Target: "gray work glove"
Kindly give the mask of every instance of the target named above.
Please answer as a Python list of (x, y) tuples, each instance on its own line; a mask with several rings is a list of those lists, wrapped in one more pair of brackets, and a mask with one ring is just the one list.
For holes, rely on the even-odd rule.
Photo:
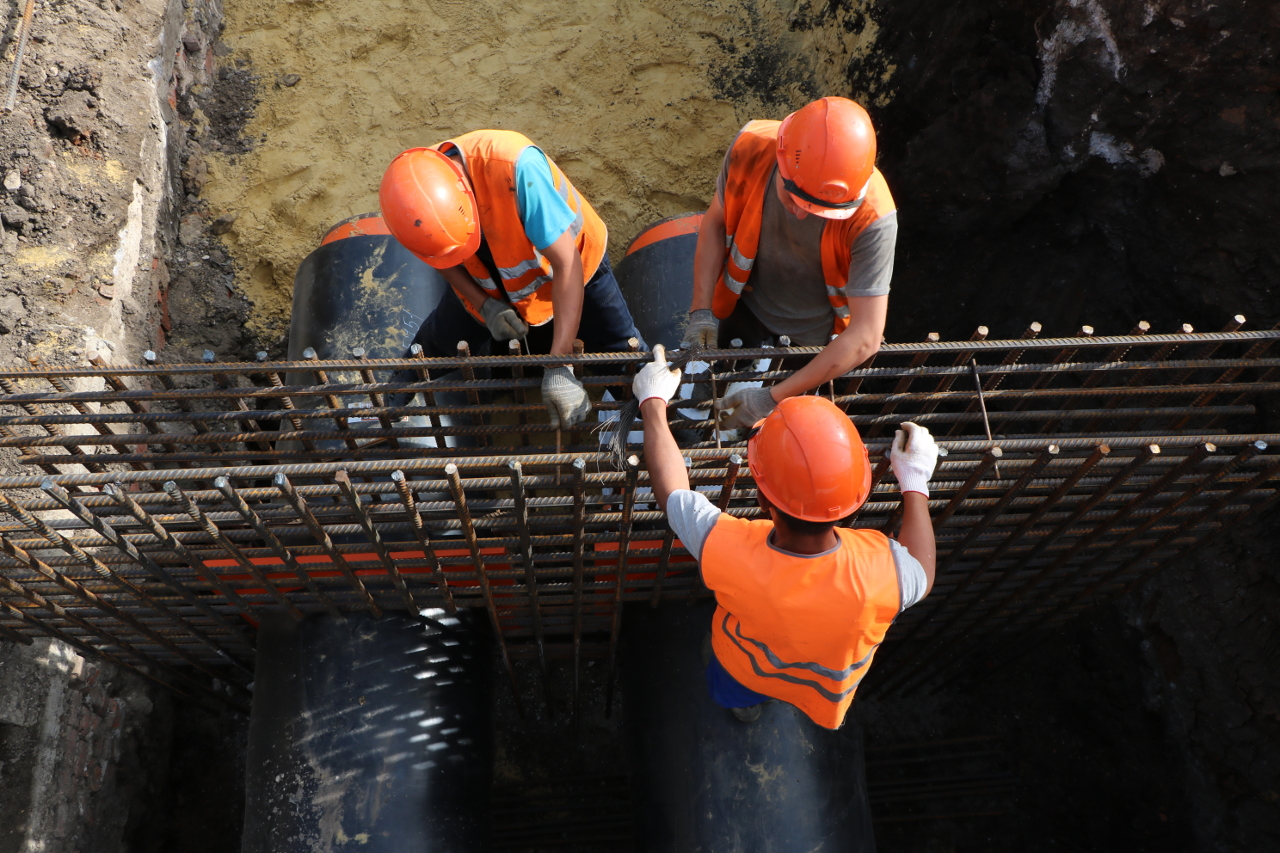
[(718, 321), (711, 309), (699, 309), (689, 312), (688, 323), (681, 344), (681, 348), (688, 348), (692, 346), (707, 348), (715, 348), (718, 340)]
[(551, 426), (557, 428), (573, 426), (582, 422), (591, 410), (590, 400), (581, 382), (574, 376), (569, 366), (545, 368), (542, 385), (542, 396), (549, 413)]
[(490, 298), (484, 301), (481, 308), (481, 313), (488, 329), (493, 338), (502, 341), (521, 339), (528, 335), (528, 327), (513, 308), (506, 302), (498, 299)]
[(776, 406), (769, 387), (740, 389), (727, 396), (721, 401), (720, 421), (719, 428), (724, 429), (748, 429), (769, 415)]

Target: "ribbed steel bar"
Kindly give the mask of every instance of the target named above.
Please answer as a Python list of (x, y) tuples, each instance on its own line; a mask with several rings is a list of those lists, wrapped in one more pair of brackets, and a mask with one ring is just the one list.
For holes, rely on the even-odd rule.
[[(988, 668), (988, 672), (998, 671), (1040, 645), (1031, 638), (1039, 626), (1050, 624), (1073, 608), (1078, 603), (1124, 573), (1134, 563), (1126, 562), (1106, 572), (1092, 574), (1101, 576), (1090, 582), (1090, 573), (1086, 570), (1083, 588), (1060, 597), (1050, 596), (1049, 601), (1058, 600), (1046, 613), (1036, 615), (1035, 623), (1023, 627), (1013, 640), (1004, 646), (1004, 653)], [(1135, 538), (1161, 517), (1202, 493), (1204, 487), (1263, 451), (1266, 446), (1249, 445), (1229, 465), (1208, 474), (1199, 481), (1189, 484), (1178, 499), (1145, 525), (1135, 529), (1110, 546), (1112, 552), (1120, 552)], [(1195, 515), (1169, 535), (1170, 540), (1187, 532), (1202, 521), (1201, 516)], [(1264, 471), (1260, 478), (1264, 479), (1270, 471)], [(1162, 539), (1156, 546), (1168, 543)], [(1066, 586), (1060, 583), (1059, 590)]]
[(88, 608), (97, 610), (121, 623), (151, 641), (177, 655), (211, 678), (219, 678), (218, 674), (208, 668), (204, 662), (165, 636), (146, 625), (129, 613), (122, 610), (109, 600), (96, 594), (77, 581), (54, 569), (4, 537), (0, 537), (0, 550), (47, 581), (61, 587), (84, 603)]
[[(97, 636), (132, 656), (145, 666), (155, 666), (170, 676), (222, 701), (244, 709), (243, 705), (227, 696), (218, 693), (192, 676), (145, 652), (129, 641), (106, 629), (72, 613), (31, 589), (0, 574), (0, 586), (46, 609), (63, 620)], [(41, 561), (9, 543), (7, 539), (0, 537), (0, 546), (7, 555), (19, 561), (53, 583), (70, 591), (97, 612), (110, 617), (150, 640), (188, 660), (189, 653), (129, 615), (62, 574), (55, 572)], [(196, 667), (216, 680), (218, 675), (209, 671), (204, 663), (190, 655)]]
[[(214, 478), (214, 486), (221, 493), (228, 503), (265, 543), (272, 554), (306, 586), (308, 590), (326, 609), (335, 618), (340, 617), (340, 612), (333, 600), (319, 587), (309, 573), (303, 569), (291, 552), (266, 525), (263, 520), (248, 504), (243, 495), (234, 489), (226, 477)], [(186, 500), (197, 501), (197, 495), (183, 495), (176, 483), (169, 481), (164, 484), (165, 492), (175, 501), (185, 504)]]
[(409, 613), (416, 614), (419, 608), (406, 584), (404, 579), (386, 547), (381, 536), (371, 521), (369, 516), (346, 471), (335, 472), (334, 478), (341, 490), (344, 498), (374, 551), (397, 591), (401, 596)]
[[(1042, 452), (1024, 472), (1021, 477), (1006, 489), (1004, 494), (970, 530), (963, 540), (950, 548), (946, 558), (940, 561), (935, 572), (935, 579), (942, 579), (948, 570), (964, 555), (969, 545), (980, 535), (1003, 513), (1007, 506), (1029, 486), (1033, 480), (1060, 452), (1059, 447), (1050, 444)], [(951, 606), (956, 597), (967, 589), (979, 576), (976, 570), (963, 577), (931, 610), (930, 616), (921, 620), (921, 625), (943, 617), (945, 611), (951, 611), (951, 616), (939, 626), (933, 629), (929, 638), (918, 643), (903, 660), (895, 665), (895, 675), (880, 688), (883, 695), (891, 695), (894, 690), (910, 680), (914, 662), (924, 653), (932, 649), (934, 643), (938, 642), (954, 624), (958, 608)]]
[(430, 567), (431, 574), (443, 601), (446, 612), (450, 615), (456, 614), (457, 608), (429, 534), (422, 520), (414, 493), (403, 471), (396, 470), (391, 473), (391, 479), (399, 495), (404, 511), (417, 542), (422, 549)]
[[(992, 447), (986, 452), (965, 481), (953, 494), (942, 511), (933, 520), (933, 527), (936, 532), (946, 527), (948, 522), (957, 511), (966, 497), (975, 489), (986, 475), (1002, 458), (1003, 453), (1000, 447)], [(886, 532), (896, 526), (896, 519), (901, 517), (903, 502), (899, 500), (898, 505), (884, 528)], [(921, 620), (912, 628), (897, 646), (899, 650), (914, 637), (926, 620)], [(886, 657), (892, 658), (895, 653), (881, 654), (882, 669)]]
[(64, 509), (68, 510), (82, 522), (101, 536), (113, 547), (120, 551), (128, 560), (142, 566), (150, 575), (199, 611), (233, 633), (237, 632), (225, 617), (220, 615), (170, 572), (123, 537), (105, 520), (96, 516), (79, 498), (72, 497), (67, 491), (51, 481), (47, 480), (41, 483), (42, 490), (49, 495)]
[[(84, 641), (57, 628), (31, 613), (4, 601), (0, 601), (0, 611), (33, 629), (60, 641), (82, 652), (128, 671), (169, 691), (180, 698), (200, 703), (195, 697), (150, 672), (148, 668), (139, 668), (101, 648)], [(40, 598), (37, 594), (31, 601), (57, 615), (61, 609), (54, 605), (39, 604)], [(59, 618), (78, 624), (76, 618), (64, 612)], [(9, 582), (0, 575), (0, 585), (12, 589)], [(85, 629), (88, 633), (98, 635), (91, 626)], [(151, 666), (153, 662), (148, 660), (146, 666)], [(237, 707), (243, 714), (245, 709)]]
[[(1159, 445), (1149, 445), (1141, 450), (1130, 462), (1064, 520), (1055, 527), (1053, 531), (1038, 542), (1029, 553), (1023, 556), (1015, 569), (1008, 570), (1008, 574), (1022, 575), (1049, 545), (1075, 526), (1092, 508), (1100, 503), (1110, 494), (1123, 486), (1144, 466), (1160, 453)], [(1057, 562), (1051, 562), (1026, 580), (1009, 594), (1000, 604), (990, 610), (985, 618), (990, 620), (1033, 590), (1056, 570)], [(986, 640), (978, 641), (972, 654), (976, 655), (986, 647)]]
[[(980, 578), (1000, 560), (1016, 544), (1029, 534), (1037, 523), (1067, 495), (1086, 474), (1111, 452), (1107, 445), (1099, 445), (1090, 456), (1083, 460), (1070, 476), (1029, 515), (973, 572), (974, 578)], [(973, 625), (961, 630), (957, 636), (948, 639), (946, 650), (953, 654), (978, 626), (976, 620)], [(953, 619), (958, 622), (964, 619), (976, 605), (985, 600), (983, 595), (974, 595), (967, 604), (957, 607)], [(933, 655), (920, 663), (921, 669), (929, 664)], [(992, 586), (992, 591), (999, 585), (998, 581)]]
[[(188, 565), (196, 574), (207, 579), (216, 578), (215, 588), (253, 620), (251, 605), (210, 567), (204, 559), (192, 552), (176, 537), (119, 489), (113, 495), (127, 511)], [(203, 529), (208, 536), (258, 584), (276, 600), (292, 618), (302, 622), (302, 611), (297, 608), (244, 553), (192, 500), (185, 500), (183, 505), (191, 519)], [(186, 496), (178, 491), (170, 491), (170, 484), (177, 490), (177, 483), (165, 483), (165, 491), (182, 501)]]
[(502, 660), (509, 679), (515, 705), (520, 716), (524, 717), (523, 704), (500, 618), (494, 599), (483, 558), (457, 467), (449, 466), (445, 472), (449, 480), (450, 490), (456, 506), (459, 519), (462, 523), (465, 539), (470, 552), (478, 581), (492, 624), (500, 648)]
[[(962, 371), (972, 358), (972, 350), (965, 349), (960, 352), (953, 361), (949, 375), (945, 375), (939, 381), (934, 390), (935, 394), (947, 392), (957, 377), (958, 371)], [(985, 340), (989, 332), (988, 327), (979, 325), (967, 343), (977, 343)], [(935, 410), (938, 404), (937, 400), (924, 404), (920, 413), (925, 414)], [(922, 365), (912, 370), (923, 373)]]
[[(246, 674), (252, 677), (252, 670), (239, 661), (230, 650), (226, 649), (210, 636), (162, 603), (157, 601), (140, 586), (78, 547), (73, 541), (15, 505), (4, 496), (0, 496), (7, 510), (30, 528), (71, 555), (82, 564), (104, 577), (109, 577), (122, 588), (126, 589), (140, 601), (210, 648), (220, 657)], [(205, 605), (200, 611), (229, 633), (232, 637), (251, 649), (253, 645), (240, 629), (215, 610)], [(124, 491), (114, 486), (107, 486), (105, 491), (125, 509), (141, 521), (145, 519), (155, 523)], [(171, 538), (161, 525), (156, 524), (151, 529), (158, 536)], [(185, 548), (181, 543), (174, 541), (171, 546), (176, 553), (185, 554)]]
[(510, 465), (514, 515), (520, 538), (519, 548), (525, 583), (529, 598), (534, 641), (536, 646), (539, 669), (549, 715), (554, 717), (554, 705), (546, 656), (541, 604), (539, 600), (525, 483), (522, 466), (517, 462)]
[[(1004, 375), (999, 373), (992, 373), (987, 376), (980, 385), (982, 393), (978, 394), (978, 399), (970, 403), (966, 411), (970, 413), (976, 412), (983, 403), (984, 395), (988, 392), (995, 390), (1004, 379)], [(1021, 349), (1010, 349), (1005, 354), (999, 366), (1008, 366), (1018, 362), (1025, 350)], [(1041, 323), (1032, 322), (1024, 332), (1021, 339), (1028, 340), (1036, 338), (1042, 329)], [(954, 423), (948, 434), (953, 435), (959, 431), (960, 423)], [(977, 363), (975, 357), (971, 355), (970, 362), (974, 367), (976, 372)], [(983, 418), (985, 422), (988, 413), (983, 406)]]
[(585, 477), (586, 461), (576, 457), (571, 463), (573, 480), (572, 489), (574, 499), (572, 528), (573, 544), (573, 664), (572, 716), (575, 728), (579, 718), (580, 680), (583, 615), (582, 611), (584, 571), (583, 542), (585, 507)]
[[(622, 517), (619, 528), (618, 559), (615, 581), (610, 630), (608, 659), (609, 663), (606, 692), (606, 717), (611, 716), (617, 657), (617, 645), (621, 629), (622, 613), (622, 598), (627, 582), (628, 555), (632, 530), (632, 512), (634, 507), (638, 477), (639, 459), (633, 455), (626, 460), (627, 476), (623, 489)], [(727, 504), (726, 489), (722, 489), (722, 501)], [(737, 466), (731, 462), (731, 469), (735, 478)], [(727, 491), (731, 495), (732, 485), (727, 483)]]
[(304, 525), (363, 601), (365, 607), (374, 618), (380, 618), (383, 612), (360, 579), (334, 544), (312, 511), (304, 497), (298, 493), (285, 473), (277, 473), (272, 479), (273, 484), (287, 503), (293, 508)]
[[(881, 408), (880, 415), (892, 414), (899, 402), (899, 397), (903, 400), (913, 399), (906, 394), (917, 377), (909, 376), (900, 379), (893, 389), (893, 395), (895, 399), (886, 400)], [(913, 355), (908, 367), (912, 369), (923, 366), (931, 354), (926, 352)], [(880, 434), (880, 425), (874, 425), (867, 434), (866, 438), (873, 438)], [(939, 342), (940, 334), (936, 332), (929, 332), (926, 338), (926, 342)], [(858, 402), (869, 402), (864, 395)]]

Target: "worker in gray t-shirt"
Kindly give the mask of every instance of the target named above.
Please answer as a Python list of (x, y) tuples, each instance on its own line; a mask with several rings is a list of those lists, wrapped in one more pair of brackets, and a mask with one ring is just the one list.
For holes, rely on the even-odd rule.
[(712, 204), (701, 221), (694, 265), (694, 293), (683, 345), (726, 346), (735, 337), (754, 347), (786, 334), (795, 346), (826, 346), (824, 351), (791, 377), (768, 388), (749, 388), (728, 396), (722, 404), (725, 428), (747, 428), (770, 413), (778, 401), (811, 390), (859, 365), (877, 351), (882, 340), (897, 231), (896, 207), (882, 174), (875, 168), (876, 142), (870, 118), (860, 106), (848, 99), (827, 97), (811, 103), (780, 121), (751, 121), (739, 132), (725, 157)]

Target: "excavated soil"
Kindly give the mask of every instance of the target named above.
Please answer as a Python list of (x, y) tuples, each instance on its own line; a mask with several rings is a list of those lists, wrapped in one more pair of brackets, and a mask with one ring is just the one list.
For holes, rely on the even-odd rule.
[(259, 81), (259, 104), (245, 135), (256, 143), (247, 154), (224, 150), (209, 157), (209, 181), (203, 192), (214, 216), (237, 215), (224, 239), (239, 268), (239, 283), (253, 303), (250, 325), (270, 342), (286, 330), (294, 271), (332, 223), (377, 208), (377, 186), (386, 163), (399, 151), (484, 127), (519, 129), (547, 151), (597, 208), (609, 227), (615, 261), (638, 230), (660, 217), (706, 208), (719, 160), (737, 129), (750, 118), (779, 117), (817, 94), (841, 90), (848, 61), (870, 47), (876, 28), (844, 11), (815, 13), (805, 4), (711, 0), (707, 2), (574, 0), (553, 4), (490, 0), (479, 2), (325, 4), (287, 0), (242, 0), (227, 3), (225, 40), (234, 59), (247, 61)]

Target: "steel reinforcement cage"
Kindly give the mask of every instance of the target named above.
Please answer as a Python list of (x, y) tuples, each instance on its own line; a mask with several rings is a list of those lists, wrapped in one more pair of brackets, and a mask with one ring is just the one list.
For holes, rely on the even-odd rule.
[[(623, 397), (645, 353), (470, 357), (463, 348), (457, 358), (322, 361), (191, 364), (114, 366), (95, 358), (88, 367), (0, 370), (0, 440), (18, 474), (0, 478), (0, 635), (22, 643), (43, 632), (128, 667), (185, 695), (247, 707), (259, 616), (411, 610), (442, 620), (457, 607), (486, 607), (513, 687), (517, 660), (530, 660), (546, 684), (548, 659), (572, 658), (575, 680), (583, 658), (606, 658), (611, 680), (625, 604), (706, 597), (694, 564), (647, 496), (647, 477), (635, 454), (617, 466), (596, 429), (623, 406), (600, 395)], [(1042, 631), (1125, 592), (1174, 558), (1276, 503), (1280, 464), (1262, 405), (1280, 392), (1280, 359), (1267, 356), (1280, 331), (1242, 331), (1239, 316), (1220, 333), (1151, 334), (1144, 322), (1126, 336), (1098, 337), (1087, 326), (1070, 338), (1040, 339), (1036, 323), (1018, 340), (986, 340), (983, 328), (968, 341), (885, 345), (873, 360), (823, 388), (863, 431), (875, 467), (873, 496), (848, 523), (894, 532), (901, 504), (885, 455), (895, 425), (908, 419), (929, 426), (945, 452), (933, 480), (930, 504), (938, 540), (938, 580), (931, 595), (895, 622), (876, 667), (874, 690), (897, 691), (950, 682), (1025, 648)], [(707, 352), (671, 413), (695, 485), (735, 517), (760, 517), (741, 439), (713, 429), (716, 402), (731, 382), (778, 382), (819, 350), (784, 348)], [(596, 400), (591, 425), (561, 434), (551, 431), (537, 396), (541, 365), (571, 362)], [(388, 395), (421, 392), (412, 405), (388, 406)]]

